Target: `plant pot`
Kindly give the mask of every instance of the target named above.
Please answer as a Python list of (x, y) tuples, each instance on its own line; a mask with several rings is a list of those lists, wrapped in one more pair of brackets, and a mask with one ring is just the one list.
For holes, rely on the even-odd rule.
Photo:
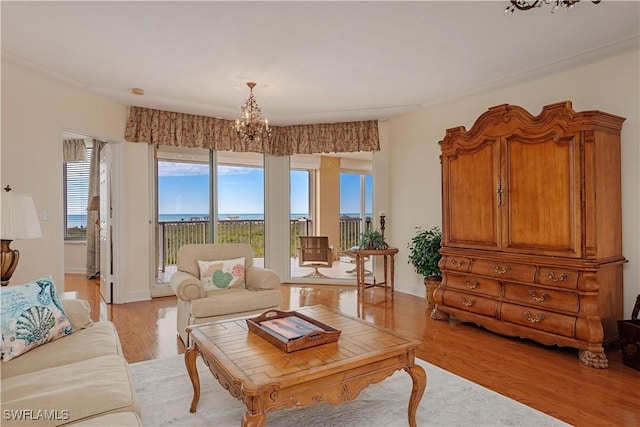
[(440, 284), (443, 278), (438, 277), (430, 276), (424, 278), (424, 282), (426, 290), (425, 298), (427, 303), (428, 308), (432, 308), (435, 307), (434, 294), (435, 291)]

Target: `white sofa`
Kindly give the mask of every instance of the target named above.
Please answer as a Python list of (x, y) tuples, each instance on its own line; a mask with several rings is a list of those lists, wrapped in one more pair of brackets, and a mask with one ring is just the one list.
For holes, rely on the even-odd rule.
[(140, 414), (127, 362), (122, 355), (122, 349), (115, 326), (110, 322), (92, 322), (90, 318), (90, 307), (86, 300), (61, 300), (75, 333), (45, 344), (0, 364), (2, 426), (24, 425), (35, 426), (79, 425), (84, 426), (141, 426)]
[[(259, 267), (253, 265), (253, 254), (251, 246), (247, 244), (191, 244), (182, 246), (179, 251), (177, 259), (177, 271), (171, 276), (171, 286), (178, 298), (177, 309), (177, 332), (185, 344), (189, 345), (188, 336), (185, 330), (188, 325), (202, 324), (213, 321), (253, 314), (259, 314), (269, 309), (279, 307), (281, 300), (280, 286), (281, 282), (279, 276), (271, 270)], [(200, 272), (198, 261), (211, 261), (235, 259), (245, 257), (245, 287), (220, 290), (206, 290), (200, 279)]]

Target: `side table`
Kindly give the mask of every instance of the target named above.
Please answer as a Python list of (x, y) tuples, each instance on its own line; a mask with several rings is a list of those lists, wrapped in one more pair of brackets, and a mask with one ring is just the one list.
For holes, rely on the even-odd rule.
[[(376, 287), (384, 287), (385, 293), (385, 300), (387, 295), (387, 291), (391, 290), (391, 299), (393, 299), (394, 291), (394, 256), (400, 251), (396, 248), (390, 247), (386, 249), (357, 249), (352, 251), (356, 257), (356, 270), (358, 294), (358, 298), (362, 298), (365, 289)], [(376, 284), (375, 277), (373, 283), (365, 283), (365, 270), (364, 266), (366, 257), (371, 257), (378, 256), (382, 256), (384, 264), (384, 280)]]

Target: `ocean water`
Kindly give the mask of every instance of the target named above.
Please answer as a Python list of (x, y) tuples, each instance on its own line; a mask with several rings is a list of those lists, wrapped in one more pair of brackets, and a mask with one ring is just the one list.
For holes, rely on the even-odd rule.
[(86, 227), (87, 219), (87, 215), (85, 214), (79, 214), (75, 215), (69, 214), (67, 216), (67, 228)]
[[(185, 221), (194, 220), (205, 220), (209, 218), (208, 214), (188, 214), (159, 214), (158, 221), (163, 222)], [(218, 214), (218, 220), (236, 219), (243, 220), (264, 220), (264, 214), (229, 213), (229, 214)], [(302, 213), (291, 213), (291, 219), (308, 218), (308, 214)]]

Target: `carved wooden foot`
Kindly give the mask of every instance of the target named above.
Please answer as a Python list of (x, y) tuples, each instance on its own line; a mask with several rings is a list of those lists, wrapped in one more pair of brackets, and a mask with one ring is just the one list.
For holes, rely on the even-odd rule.
[(243, 416), (241, 426), (244, 427), (261, 427), (265, 426), (267, 418), (264, 412), (253, 414), (248, 410)]
[(449, 314), (442, 312), (438, 310), (437, 306), (436, 306), (431, 313), (430, 318), (436, 320), (449, 320)]
[(584, 364), (589, 367), (601, 369), (608, 369), (608, 360), (604, 352), (594, 352), (586, 350), (579, 350), (579, 360)]

